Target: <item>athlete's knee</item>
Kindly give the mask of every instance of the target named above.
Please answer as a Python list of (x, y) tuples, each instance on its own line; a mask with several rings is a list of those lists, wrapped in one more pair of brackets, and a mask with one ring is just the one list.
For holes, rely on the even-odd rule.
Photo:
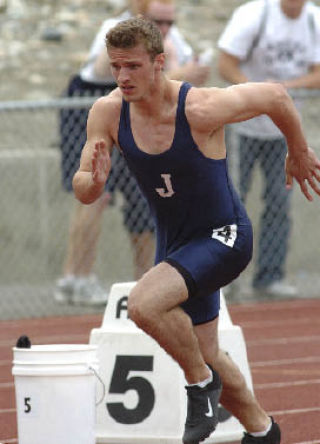
[(128, 298), (128, 314), (131, 320), (136, 323), (136, 325), (142, 328), (148, 322), (150, 314), (150, 310), (148, 308), (148, 304), (144, 296), (143, 291), (137, 284), (131, 291)]

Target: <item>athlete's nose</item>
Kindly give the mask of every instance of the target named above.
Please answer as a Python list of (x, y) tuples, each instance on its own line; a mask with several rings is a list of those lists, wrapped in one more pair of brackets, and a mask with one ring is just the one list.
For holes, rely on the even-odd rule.
[(128, 71), (125, 67), (121, 67), (123, 68), (120, 68), (118, 76), (118, 81), (122, 83), (125, 83), (128, 79), (129, 81)]

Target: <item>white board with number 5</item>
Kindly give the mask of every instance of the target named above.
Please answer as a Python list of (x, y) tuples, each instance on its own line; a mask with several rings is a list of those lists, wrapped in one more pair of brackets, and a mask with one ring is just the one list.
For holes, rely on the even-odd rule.
[[(99, 372), (105, 386), (105, 395), (97, 407), (96, 416), (96, 443), (121, 444), (180, 444), (186, 415), (186, 392), (184, 387), (186, 383), (182, 371), (169, 355), (151, 338), (142, 331), (128, 318), (127, 303), (128, 295), (135, 282), (113, 284), (101, 327), (91, 330), (90, 343), (98, 346)], [(221, 347), (228, 352), (240, 368), (245, 377), (250, 388), (252, 389), (251, 376), (247, 360), (245, 344), (241, 328), (232, 324), (224, 299), (222, 294), (219, 327), (219, 338)], [(236, 440), (241, 438), (243, 429), (239, 422), (220, 406), (219, 413), (220, 421), (216, 430), (204, 443), (216, 443)]]

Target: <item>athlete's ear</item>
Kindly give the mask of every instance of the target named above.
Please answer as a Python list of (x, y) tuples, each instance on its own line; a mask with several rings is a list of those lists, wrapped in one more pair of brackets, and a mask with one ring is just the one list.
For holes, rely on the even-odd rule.
[(165, 61), (165, 54), (163, 53), (159, 53), (161, 54), (157, 54), (154, 60), (156, 68), (157, 68), (162, 71), (164, 69)]

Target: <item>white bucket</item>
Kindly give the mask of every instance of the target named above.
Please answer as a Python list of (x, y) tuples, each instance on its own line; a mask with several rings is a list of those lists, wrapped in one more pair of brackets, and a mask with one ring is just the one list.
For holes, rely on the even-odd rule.
[(96, 371), (98, 367), (97, 352), (97, 347), (92, 345), (68, 344), (59, 344), (57, 345), (36, 345), (29, 348), (13, 348), (14, 359), (12, 371), (15, 381), (18, 432), (19, 444), (95, 444), (95, 417)]

